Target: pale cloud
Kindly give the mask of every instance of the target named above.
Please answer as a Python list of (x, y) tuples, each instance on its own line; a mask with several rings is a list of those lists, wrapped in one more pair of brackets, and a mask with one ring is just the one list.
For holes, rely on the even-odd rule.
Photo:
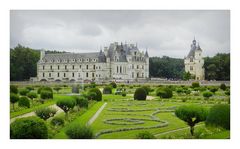
[(142, 50), (148, 49), (149, 55), (152, 56), (161, 56), (166, 55), (172, 57), (177, 57), (182, 58), (188, 54), (193, 37), (195, 36), (204, 52), (205, 57), (206, 55), (212, 56), (219, 52), (230, 53), (230, 11), (224, 10), (210, 10), (206, 11), (202, 10), (176, 11), (153, 10), (149, 11), (132, 11), (128, 10), (124, 11), (80, 11), (36, 11), (12, 10), (10, 13), (10, 36), (10, 46), (14, 48), (18, 43), (35, 49), (62, 50), (72, 52), (88, 52), (99, 51), (101, 47), (107, 46), (112, 42), (124, 42), (138, 44), (138, 47)]

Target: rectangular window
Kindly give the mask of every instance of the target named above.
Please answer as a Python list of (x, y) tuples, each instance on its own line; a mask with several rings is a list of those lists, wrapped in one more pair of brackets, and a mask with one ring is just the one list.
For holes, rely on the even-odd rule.
[(51, 71), (52, 69), (52, 64), (50, 67)]
[(132, 78), (134, 78), (134, 72), (132, 72)]
[(95, 65), (93, 65), (93, 69), (95, 70)]
[(86, 77), (88, 77), (88, 71), (86, 74)]
[(43, 64), (43, 69), (44, 71), (45, 67)]
[(88, 69), (88, 65), (86, 65), (86, 69)]
[(94, 73), (92, 73), (92, 77), (94, 78)]
[(49, 73), (49, 77), (51, 77), (51, 73)]
[(45, 73), (43, 73), (43, 77), (45, 77)]
[(81, 70), (81, 65), (79, 67)]
[(60, 67), (58, 64), (58, 69), (59, 71)]
[(74, 64), (72, 67), (73, 71), (74, 69)]
[(190, 70), (193, 70), (193, 66), (190, 66)]
[(193, 62), (193, 58), (190, 58), (190, 62)]
[(100, 65), (98, 68), (101, 69)]
[(67, 69), (67, 65), (65, 65), (65, 71)]
[(134, 64), (132, 64), (132, 69), (134, 69)]
[(74, 73), (72, 73), (72, 77), (74, 77)]
[(57, 75), (59, 78), (59, 73)]
[(78, 77), (80, 77), (80, 73), (78, 73)]
[(66, 77), (66, 74), (64, 72), (64, 77)]

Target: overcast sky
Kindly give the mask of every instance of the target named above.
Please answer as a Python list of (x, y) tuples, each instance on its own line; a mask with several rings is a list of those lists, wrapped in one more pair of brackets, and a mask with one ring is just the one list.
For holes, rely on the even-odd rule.
[(10, 13), (10, 44), (11, 48), (15, 47), (18, 43), (24, 46), (36, 49), (58, 50), (72, 52), (95, 52), (99, 51), (101, 47), (109, 46), (109, 44), (116, 41), (126, 43), (124, 42), (137, 44), (140, 50), (148, 50), (150, 56), (166, 56), (182, 58), (187, 55), (190, 49), (190, 45), (194, 37), (200, 44), (205, 56), (212, 56), (219, 52), (230, 53), (230, 11), (178, 11), (160, 11), (156, 10), (146, 11), (66, 11), (34, 11), (12, 10)]

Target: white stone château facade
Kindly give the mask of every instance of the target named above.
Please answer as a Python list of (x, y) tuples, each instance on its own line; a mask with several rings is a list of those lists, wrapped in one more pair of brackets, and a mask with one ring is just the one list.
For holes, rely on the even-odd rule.
[(103, 51), (92, 53), (67, 53), (51, 54), (47, 54), (43, 49), (41, 52), (41, 56), (39, 61), (37, 65), (37, 81), (58, 81), (69, 82), (94, 81), (115, 80), (134, 81), (149, 78), (149, 59), (148, 52), (139, 51), (137, 45), (131, 44), (118, 44), (116, 41), (115, 43), (111, 43), (109, 47), (105, 47)]
[(196, 46), (196, 41), (194, 37), (194, 41), (193, 39), (191, 46), (191, 49), (187, 57), (186, 56), (184, 60), (185, 68), (185, 72), (189, 72), (191, 75), (195, 76), (195, 80), (204, 80), (205, 76), (204, 67), (204, 60), (202, 54), (202, 49), (201, 49), (199, 44), (197, 45)]

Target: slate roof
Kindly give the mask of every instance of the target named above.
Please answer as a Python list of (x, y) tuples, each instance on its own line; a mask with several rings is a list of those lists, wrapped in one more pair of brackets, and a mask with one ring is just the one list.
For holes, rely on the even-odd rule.
[(192, 43), (191, 46), (191, 48), (189, 53), (187, 57), (187, 58), (194, 57), (195, 57), (195, 51), (199, 50), (202, 51), (202, 50), (199, 45), (197, 46), (198, 45), (194, 44), (194, 42), (196, 42), (195, 38), (193, 41), (193, 45)]

